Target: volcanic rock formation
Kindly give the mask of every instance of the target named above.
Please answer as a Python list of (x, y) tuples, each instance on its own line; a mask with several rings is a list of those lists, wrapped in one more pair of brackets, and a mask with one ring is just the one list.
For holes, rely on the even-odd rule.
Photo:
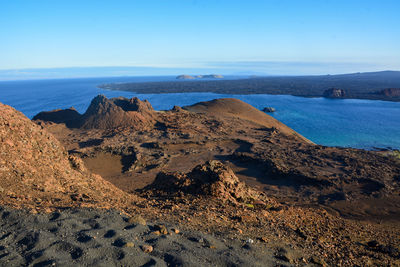
[(72, 107), (68, 109), (59, 109), (51, 111), (44, 111), (39, 113), (33, 117), (33, 120), (42, 121), (46, 121), (56, 123), (64, 123), (69, 127), (79, 127), (79, 124), (81, 116), (76, 110), (76, 109)]
[(153, 193), (172, 195), (178, 195), (182, 193), (203, 196), (211, 196), (219, 199), (223, 201), (240, 202), (250, 202), (256, 198), (258, 194), (245, 185), (245, 183), (240, 181), (231, 169), (219, 161), (213, 160), (197, 166), (191, 172), (187, 173), (178, 172), (170, 173), (160, 172), (153, 183), (145, 188), (145, 191)]
[(262, 111), (265, 112), (271, 113), (276, 111), (276, 109), (272, 107), (265, 107), (265, 109), (264, 107)]
[(300, 135), (290, 128), (284, 124), (277, 120), (271, 116), (244, 102), (238, 99), (230, 98), (224, 98), (204, 102), (200, 102), (196, 104), (189, 106), (183, 108), (188, 111), (217, 117), (220, 120), (224, 120), (224, 118), (233, 118), (239, 120), (246, 121), (257, 124), (261, 126), (266, 127), (272, 129), (272, 128), (297, 140), (299, 139), (306, 142), (313, 143), (301, 135)]
[(85, 113), (81, 115), (74, 109), (58, 110), (42, 112), (34, 116), (33, 120), (48, 121), (58, 123), (65, 123), (67, 127), (73, 128), (94, 129), (107, 129), (131, 127), (137, 129), (142, 129), (150, 127), (154, 122), (154, 111), (151, 105), (147, 100), (142, 101), (137, 98), (128, 99), (123, 97), (107, 99), (104, 95), (99, 95), (93, 99), (89, 107)]
[(104, 95), (99, 95), (93, 99), (88, 109), (82, 117), (81, 127), (87, 129), (95, 128), (100, 129), (106, 129), (120, 127), (133, 127), (137, 129), (142, 129), (147, 127), (153, 123), (152, 117), (154, 112), (152, 107), (148, 101), (143, 102), (136, 98), (129, 99), (121, 97), (108, 99)]
[(329, 98), (344, 98), (346, 95), (346, 91), (342, 89), (335, 88), (331, 88), (324, 91), (323, 96)]

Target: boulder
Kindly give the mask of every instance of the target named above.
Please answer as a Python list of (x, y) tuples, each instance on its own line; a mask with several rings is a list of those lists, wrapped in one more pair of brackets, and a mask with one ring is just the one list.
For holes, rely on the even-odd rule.
[(272, 107), (265, 107), (265, 109), (264, 107), (262, 111), (264, 112), (271, 113), (276, 111), (276, 109)]

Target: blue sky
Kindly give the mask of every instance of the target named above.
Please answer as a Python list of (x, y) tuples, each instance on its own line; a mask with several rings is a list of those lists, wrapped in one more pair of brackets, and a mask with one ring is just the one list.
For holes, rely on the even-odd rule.
[(13, 0), (0, 2), (0, 70), (47, 68), (112, 66), (131, 66), (164, 68), (219, 69), (225, 73), (251, 71), (270, 74), (311, 74), (400, 69), (400, 1), (396, 0), (263, 0), (240, 1), (232, 0), (155, 0), (127, 1), (25, 0)]

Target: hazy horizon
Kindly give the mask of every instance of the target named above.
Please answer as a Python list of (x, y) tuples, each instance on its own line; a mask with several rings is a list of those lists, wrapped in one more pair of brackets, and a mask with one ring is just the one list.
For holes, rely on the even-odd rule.
[[(289, 72), (269, 72), (257, 71), (257, 68), (242, 69), (204, 68), (169, 68), (143, 67), (111, 66), (109, 67), (77, 67), (55, 68), (41, 68), (31, 69), (9, 70), (0, 70), (0, 81), (36, 80), (55, 79), (93, 78), (113, 77), (158, 76), (175, 76), (183, 74), (191, 75), (218, 74), (229, 76), (296, 76), (319, 75), (331, 75), (368, 72), (395, 71), (399, 70), (379, 69), (371, 69), (362, 71), (352, 70), (341, 72)], [(284, 64), (279, 68), (289, 70)], [(295, 69), (296, 64), (294, 64)]]
[(400, 70), (400, 31), (398, 13), (400, 2), (393, 0), (376, 1), (372, 0), (333, 1), (255, 0), (248, 3), (239, 0), (167, 1), (158, 0), (140, 1), (121, 0), (117, 1), (39, 0), (35, 1), (16, 0), (3, 3), (0, 12), (0, 25), (3, 37), (0, 47), (0, 80), (82, 77), (78, 68), (91, 69), (91, 76), (140, 75), (175, 75), (183, 73), (220, 73), (224, 75), (239, 73), (253, 73), (269, 75), (311, 75), (377, 71), (384, 70)]

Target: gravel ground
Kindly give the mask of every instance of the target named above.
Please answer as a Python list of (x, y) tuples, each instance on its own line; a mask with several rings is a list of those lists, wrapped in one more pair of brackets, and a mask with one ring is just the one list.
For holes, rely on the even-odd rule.
[(25, 211), (6, 208), (1, 208), (0, 215), (1, 220), (0, 245), (0, 266), (7, 266), (289, 266), (287, 262), (280, 260), (275, 251), (262, 244), (254, 244), (250, 239), (246, 242), (230, 239), (226, 240), (207, 234), (196, 232), (180, 231), (172, 226), (159, 223), (147, 223), (140, 217), (129, 218), (114, 210), (78, 209), (69, 209), (48, 214), (31, 214)]

